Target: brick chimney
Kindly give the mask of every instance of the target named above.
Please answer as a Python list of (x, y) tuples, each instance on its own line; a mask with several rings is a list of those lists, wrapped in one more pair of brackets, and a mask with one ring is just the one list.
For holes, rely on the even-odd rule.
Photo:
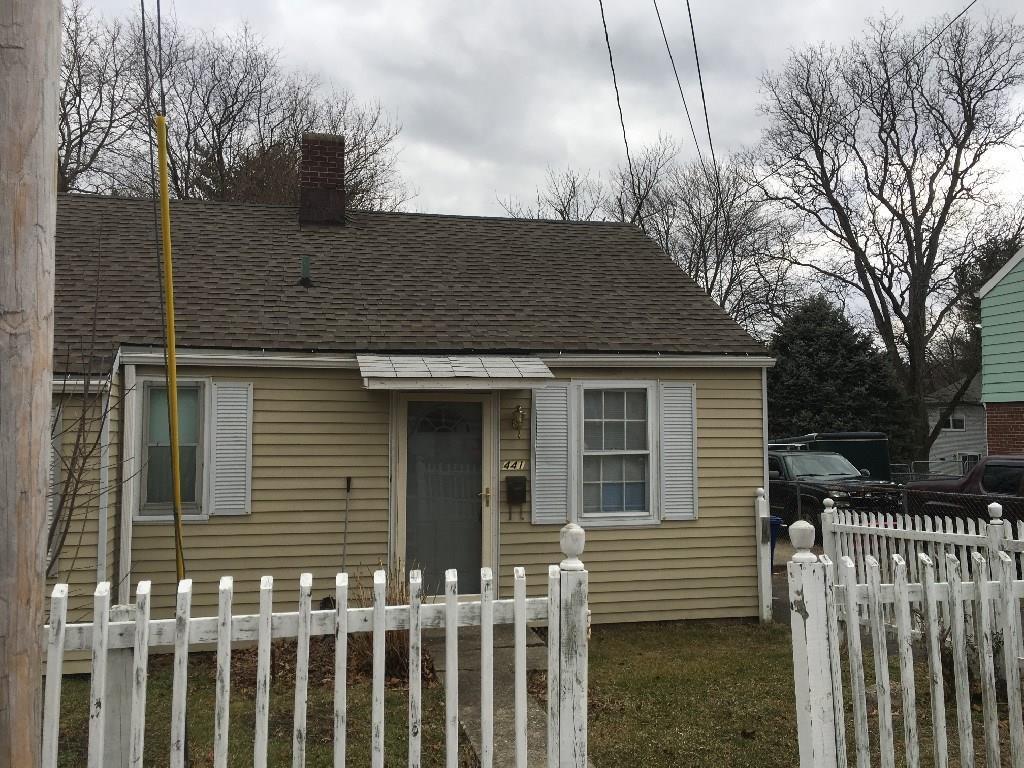
[(305, 225), (328, 225), (343, 226), (345, 221), (344, 160), (344, 138), (336, 135), (313, 133), (303, 133), (301, 143), (301, 158), (299, 176), (299, 223)]

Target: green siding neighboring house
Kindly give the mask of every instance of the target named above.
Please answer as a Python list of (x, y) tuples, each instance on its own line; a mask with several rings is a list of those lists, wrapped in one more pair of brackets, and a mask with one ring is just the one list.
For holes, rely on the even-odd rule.
[(993, 453), (1024, 453), (1024, 248), (1009, 260), (1006, 265), (983, 286), (979, 293), (981, 299), (982, 345), (982, 399), (988, 411), (989, 450)]

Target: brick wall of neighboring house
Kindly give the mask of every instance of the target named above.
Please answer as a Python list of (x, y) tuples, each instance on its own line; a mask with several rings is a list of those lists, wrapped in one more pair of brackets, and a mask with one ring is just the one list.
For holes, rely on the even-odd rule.
[(1024, 454), (1024, 402), (998, 402), (987, 404), (988, 449), (991, 454)]

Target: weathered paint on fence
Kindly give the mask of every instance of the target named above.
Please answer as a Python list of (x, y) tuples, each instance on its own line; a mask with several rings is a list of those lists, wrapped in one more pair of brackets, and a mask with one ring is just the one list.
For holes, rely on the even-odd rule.
[[(495, 600), (491, 570), (482, 568), (480, 600), (459, 603), (456, 571), (447, 571), (444, 603), (423, 604), (421, 573), (414, 571), (409, 574), (409, 605), (386, 606), (386, 574), (377, 570), (373, 582), (373, 605), (369, 608), (348, 608), (348, 575), (337, 574), (333, 609), (312, 610), (312, 575), (300, 575), (298, 612), (273, 613), (273, 578), (261, 578), (259, 615), (232, 615), (233, 582), (229, 576), (220, 580), (217, 617), (191, 618), (192, 581), (179, 583), (175, 619), (149, 620), (150, 582), (139, 583), (134, 613), (112, 622), (109, 584), (103, 583), (96, 590), (92, 623), (66, 625), (67, 587), (59, 584), (51, 598), (51, 624), (43, 628), (50, 670), (59, 670), (65, 650), (93, 649), (88, 756), (88, 766), (104, 766), (104, 719), (107, 709), (107, 652), (123, 649), (133, 654), (133, 682), (113, 694), (124, 696), (124, 711), (131, 721), (131, 765), (141, 765), (144, 747), (147, 664), (150, 648), (173, 644), (170, 765), (184, 767), (189, 650), (196, 645), (216, 642), (216, 668), (213, 755), (213, 766), (226, 766), (229, 761), (231, 651), (235, 642), (256, 640), (257, 648), (253, 766), (266, 768), (271, 685), (270, 652), (273, 638), (297, 639), (292, 738), (292, 768), (305, 766), (307, 739), (306, 710), (311, 636), (335, 636), (334, 767), (344, 768), (346, 755), (347, 635), (357, 632), (372, 632), (373, 660), (370, 746), (373, 767), (384, 766), (384, 638), (387, 631), (409, 630), (410, 680), (408, 699), (409, 767), (419, 768), (422, 739), (421, 634), (426, 626), (446, 629), (446, 766), (458, 765), (458, 627), (481, 626), (481, 668), (483, 743), (481, 765), (490, 766), (494, 758), (493, 719), (493, 624), (513, 624), (515, 640), (515, 757), (518, 768), (526, 766), (526, 624), (549, 621), (549, 708), (549, 767), (585, 768), (587, 764), (587, 700), (588, 574), (579, 558), (584, 546), (583, 529), (571, 524), (562, 530), (561, 541), (566, 560), (549, 569), (549, 597), (527, 599), (524, 569), (516, 569), (512, 599)], [(46, 681), (43, 736), (43, 768), (55, 768), (58, 762), (61, 675), (53, 674)]]
[[(870, 766), (870, 740), (874, 740), (882, 768), (896, 766), (892, 697), (900, 696), (904, 765), (919, 766), (922, 732), (932, 733), (932, 764), (940, 768), (950, 765), (943, 655), (947, 651), (951, 655), (959, 766), (974, 767), (976, 745), (970, 695), (971, 676), (981, 685), (981, 740), (987, 765), (999, 765), (1003, 750), (1015, 768), (1024, 762), (1024, 704), (1021, 700), (1021, 602), (1024, 597), (1024, 580), (1018, 579), (1016, 555), (1003, 550), (1014, 541), (1002, 536), (1002, 522), (992, 522), (986, 531), (984, 552), (996, 552), (991, 563), (980, 550), (971, 552), (968, 581), (963, 581), (964, 546), (956, 541), (923, 537), (942, 558), (941, 569), (932, 556), (903, 545), (916, 543), (911, 536), (875, 536), (859, 523), (835, 529), (839, 549), (858, 542), (839, 562), (839, 585), (834, 587), (828, 574), (834, 567), (828, 556), (814, 557), (802, 523), (791, 527), (791, 535), (798, 550), (789, 566), (793, 634), (794, 678), (797, 706), (801, 766), (846, 766), (842, 751), (848, 713), (852, 714), (857, 768)], [(927, 658), (930, 706), (920, 706), (914, 672), (916, 654)], [(864, 654), (870, 652), (875, 673), (875, 716), (869, 720), (864, 675)], [(836, 655), (845, 653), (850, 682), (848, 698), (834, 675)], [(1007, 680), (1007, 718), (1000, 724), (997, 700), (997, 675)], [(896, 650), (900, 679), (897, 693), (889, 683), (890, 650)], [(881, 582), (882, 570), (873, 553), (887, 554), (892, 583)], [(890, 618), (895, 627), (896, 647), (889, 645)], [(870, 651), (862, 650), (862, 632), (870, 635)], [(973, 640), (967, 630), (972, 617), (978, 625)], [(968, 665), (971, 648), (977, 649), (973, 671)], [(913, 552), (915, 568), (903, 557)], [(915, 533), (938, 534), (923, 527)], [(868, 739), (872, 719), (877, 729)], [(911, 622), (920, 616), (920, 628)]]

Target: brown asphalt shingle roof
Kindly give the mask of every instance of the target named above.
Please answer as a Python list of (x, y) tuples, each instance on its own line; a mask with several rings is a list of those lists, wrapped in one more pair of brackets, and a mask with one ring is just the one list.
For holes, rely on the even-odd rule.
[[(766, 352), (646, 237), (632, 226), (615, 223), (580, 223), (407, 213), (350, 212), (345, 228), (299, 227), (295, 206), (180, 201), (171, 204), (178, 345), (182, 347), (349, 352), (574, 352), (762, 355)], [(63, 370), (69, 347), (75, 359), (86, 349), (105, 354), (121, 344), (162, 346), (156, 237), (152, 201), (94, 196), (61, 196), (58, 203), (56, 263), (55, 369)], [(302, 256), (310, 256), (312, 288), (300, 286)], [(94, 309), (96, 313), (96, 345), (90, 343)]]

